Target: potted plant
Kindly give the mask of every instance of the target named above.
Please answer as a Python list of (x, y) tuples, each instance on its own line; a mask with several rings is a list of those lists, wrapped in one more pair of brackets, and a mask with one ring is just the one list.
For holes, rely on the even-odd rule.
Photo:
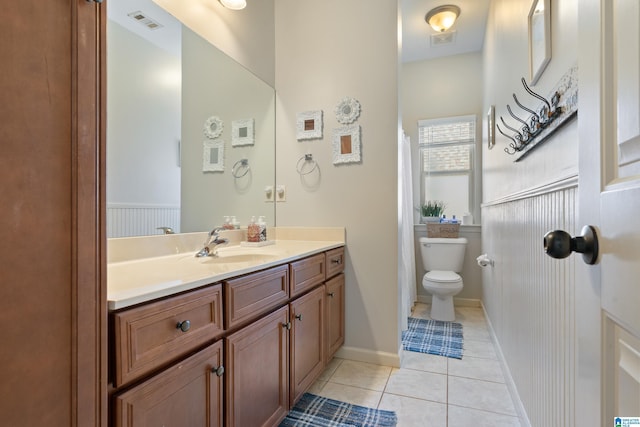
[(429, 200), (421, 206), (421, 222), (425, 223), (430, 222), (439, 222), (441, 216), (444, 212), (445, 206), (444, 202), (435, 200)]

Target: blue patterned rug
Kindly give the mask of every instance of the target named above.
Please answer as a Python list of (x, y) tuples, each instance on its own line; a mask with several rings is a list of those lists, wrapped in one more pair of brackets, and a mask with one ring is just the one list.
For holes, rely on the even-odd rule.
[(462, 359), (463, 345), (463, 338), (462, 325), (458, 323), (439, 321), (428, 319), (421, 319), (408, 317), (408, 329), (402, 332), (402, 337), (403, 349), (410, 351), (433, 354), (458, 359)]
[(385, 411), (359, 406), (314, 395), (306, 392), (281, 423), (280, 427), (308, 426), (313, 427), (394, 427), (397, 423), (397, 417), (394, 411)]

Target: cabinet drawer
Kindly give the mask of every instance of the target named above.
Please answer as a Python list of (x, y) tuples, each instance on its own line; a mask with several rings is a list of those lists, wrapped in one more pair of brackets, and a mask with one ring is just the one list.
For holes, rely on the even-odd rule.
[(344, 247), (340, 247), (326, 252), (326, 278), (328, 279), (343, 271), (344, 269)]
[(301, 294), (315, 286), (321, 283), (325, 280), (325, 253), (312, 256), (299, 261), (294, 262), (290, 264), (291, 284), (291, 297), (296, 296)]
[(115, 385), (119, 387), (195, 349), (200, 345), (219, 336), (223, 332), (222, 317), (222, 285), (217, 285), (114, 314), (115, 362)]
[(284, 265), (230, 280), (225, 282), (225, 323), (227, 330), (240, 325), (287, 301), (289, 296), (288, 266)]

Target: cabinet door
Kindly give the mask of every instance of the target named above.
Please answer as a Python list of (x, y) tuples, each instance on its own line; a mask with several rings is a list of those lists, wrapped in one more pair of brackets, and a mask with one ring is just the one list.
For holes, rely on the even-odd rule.
[(223, 384), (221, 375), (222, 357), (222, 340), (218, 342), (160, 373), (143, 383), (115, 397), (115, 427), (170, 426), (210, 427), (222, 425)]
[(288, 340), (290, 326), (288, 306), (285, 306), (271, 314), (241, 329), (226, 339), (226, 358), (227, 362), (226, 381), (226, 409), (227, 425), (241, 427), (249, 426), (254, 427), (277, 425), (287, 414), (289, 407), (288, 369), (289, 365)]
[(291, 311), (291, 321), (292, 325), (290, 350), (291, 357), (290, 406), (294, 404), (322, 372), (324, 365), (324, 299), (325, 289), (324, 285), (290, 303)]
[(343, 345), (345, 337), (345, 275), (342, 273), (334, 278), (326, 282), (326, 296), (325, 300), (326, 304), (326, 314), (325, 325), (326, 343), (325, 350), (326, 352), (325, 363), (328, 363), (338, 349)]

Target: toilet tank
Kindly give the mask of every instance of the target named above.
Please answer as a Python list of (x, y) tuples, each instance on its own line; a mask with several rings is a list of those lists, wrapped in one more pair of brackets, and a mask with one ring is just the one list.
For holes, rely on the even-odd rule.
[(419, 239), (420, 249), (424, 268), (427, 272), (435, 270), (460, 272), (462, 269), (467, 241), (467, 238), (431, 238), (423, 237)]

